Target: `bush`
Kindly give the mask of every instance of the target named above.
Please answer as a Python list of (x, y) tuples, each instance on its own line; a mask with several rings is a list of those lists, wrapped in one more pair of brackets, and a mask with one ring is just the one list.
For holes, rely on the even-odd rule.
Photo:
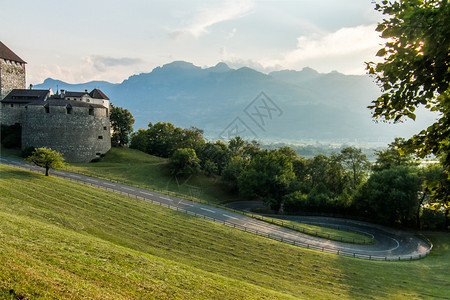
[(445, 219), (445, 215), (441, 212), (435, 210), (431, 210), (426, 208), (422, 211), (421, 219), (422, 229), (433, 230), (445, 229), (446, 220)]
[(297, 191), (287, 195), (283, 197), (284, 203), (284, 211), (291, 213), (295, 213), (300, 212), (305, 209), (306, 205), (306, 201), (307, 195), (306, 195), (299, 191)]

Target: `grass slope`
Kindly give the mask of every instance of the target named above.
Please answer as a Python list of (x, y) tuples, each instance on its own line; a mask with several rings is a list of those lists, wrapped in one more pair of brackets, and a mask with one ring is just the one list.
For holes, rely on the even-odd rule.
[(168, 164), (166, 159), (150, 155), (134, 149), (126, 148), (116, 148), (112, 147), (108, 152), (101, 162), (84, 164), (70, 164), (67, 170), (78, 172), (85, 174), (140, 186), (161, 191), (171, 191), (179, 194), (196, 197), (209, 202), (218, 203), (230, 202), (238, 200), (237, 196), (229, 191), (225, 185), (221, 183), (218, 179), (205, 176), (201, 174), (195, 175), (188, 178), (178, 179), (168, 173)]
[(288, 298), (292, 297), (337, 299), (346, 298), (393, 298), (397, 299), (426, 298), (448, 298), (450, 287), (450, 236), (446, 234), (429, 234), (436, 247), (429, 256), (421, 260), (408, 262), (381, 262), (360, 260), (303, 249), (247, 233), (131, 198), (57, 178), (53, 178), (0, 165), (0, 297), (12, 289), (19, 297), (44, 298), (173, 298), (235, 299)]
[[(201, 174), (190, 177), (187, 179), (178, 179), (168, 175), (167, 166), (167, 159), (157, 157), (129, 148), (112, 148), (100, 162), (85, 164), (72, 164), (67, 167), (69, 171), (82, 173), (88, 175), (138, 186), (159, 191), (171, 191), (179, 194), (196, 198), (211, 203), (220, 203), (236, 201), (238, 196), (230, 192), (229, 190), (220, 180), (205, 176)], [(364, 235), (341, 230), (337, 230), (330, 228), (302, 224), (286, 223), (287, 227), (303, 227), (302, 232), (340, 241), (348, 241), (358, 243), (371, 243), (372, 241)]]

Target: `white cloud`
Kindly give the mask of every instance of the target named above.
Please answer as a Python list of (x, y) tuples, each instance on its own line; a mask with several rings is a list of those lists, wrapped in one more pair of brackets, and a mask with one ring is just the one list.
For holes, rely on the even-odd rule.
[(104, 72), (108, 70), (108, 69), (112, 67), (123, 66), (129, 66), (139, 64), (143, 62), (141, 59), (135, 58), (124, 57), (120, 58), (111, 57), (100, 55), (94, 55), (89, 57), (88, 57), (87, 61), (92, 64), (93, 64), (94, 68), (100, 72)]
[(218, 5), (210, 6), (199, 9), (193, 17), (186, 22), (186, 26), (179, 29), (171, 30), (170, 36), (175, 39), (185, 35), (190, 35), (198, 39), (202, 35), (208, 32), (208, 28), (213, 25), (222, 22), (242, 17), (248, 14), (254, 6), (253, 0), (227, 0)]
[(137, 58), (117, 58), (99, 55), (93, 55), (79, 58), (75, 65), (67, 64), (42, 64), (35, 70), (34, 65), (28, 69), (28, 82), (34, 84), (38, 84), (47, 78), (52, 78), (61, 80), (70, 83), (75, 83), (86, 82), (94, 80), (105, 80), (111, 82), (121, 82), (128, 76), (147, 70), (146, 62)]
[(332, 70), (337, 70), (344, 73), (363, 73), (364, 69), (363, 65), (364, 61), (375, 59), (375, 54), (380, 47), (382, 40), (379, 35), (375, 30), (376, 25), (362, 26), (347, 28), (342, 28), (334, 32), (322, 34), (313, 34), (309, 36), (302, 36), (297, 39), (297, 48), (284, 54), (281, 58), (269, 59), (262, 59), (260, 63), (266, 67), (277, 66), (284, 68), (290, 68), (299, 69), (305, 66), (309, 66), (323, 72), (328, 72)]
[(236, 28), (232, 28), (234, 29), (227, 35), (226, 39), (229, 39), (233, 38), (237, 31), (237, 30)]

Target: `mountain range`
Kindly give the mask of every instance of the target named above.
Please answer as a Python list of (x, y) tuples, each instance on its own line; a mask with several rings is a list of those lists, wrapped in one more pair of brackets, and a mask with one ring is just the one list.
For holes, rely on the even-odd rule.
[(434, 116), (423, 112), (418, 114), (417, 120), (399, 124), (376, 123), (372, 120), (370, 110), (366, 107), (381, 94), (380, 89), (368, 75), (345, 75), (337, 72), (320, 73), (310, 68), (305, 68), (300, 71), (286, 70), (265, 74), (247, 67), (236, 69), (229, 68), (225, 63), (219, 63), (214, 67), (202, 68), (183, 61), (176, 61), (154, 69), (150, 72), (132, 76), (118, 84), (101, 81), (95, 81), (79, 84), (70, 84), (50, 78), (33, 88), (42, 89), (80, 91), (98, 88), (106, 94), (114, 105), (129, 109), (136, 121), (133, 129), (146, 128), (149, 122), (169, 122), (181, 127), (195, 126), (205, 131), (205, 137), (212, 139), (226, 139), (237, 135), (262, 141), (299, 143), (308, 142), (331, 142), (344, 143), (353, 142), (370, 143), (374, 142), (383, 143), (391, 142), (396, 137), (408, 137), (426, 127), (434, 121)]

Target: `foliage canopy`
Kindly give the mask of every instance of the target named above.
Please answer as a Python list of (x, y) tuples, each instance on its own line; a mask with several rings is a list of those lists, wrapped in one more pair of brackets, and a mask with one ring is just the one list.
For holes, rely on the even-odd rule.
[(387, 39), (385, 46), (377, 52), (377, 56), (385, 58), (383, 62), (366, 64), (369, 74), (375, 75), (378, 82), (384, 93), (369, 106), (373, 111), (373, 117), (391, 121), (398, 122), (405, 118), (416, 119), (415, 110), (422, 105), (427, 109), (438, 113), (439, 119), (432, 125), (409, 139), (403, 149), (410, 153), (414, 153), (422, 158), (430, 154), (444, 158), (444, 165), (449, 166), (450, 162), (448, 155), (450, 148), (450, 122), (449, 118), (450, 110), (449, 88), (450, 70), (449, 64), (450, 58), (449, 52), (450, 46), (449, 34), (450, 30), (450, 8), (447, 0), (412, 0), (388, 1), (384, 0), (374, 8), (387, 16), (378, 26), (376, 30), (381, 33), (381, 37)]
[(64, 166), (64, 159), (62, 155), (58, 152), (49, 148), (43, 147), (41, 148), (36, 148), (32, 154), (27, 158), (28, 161), (33, 163), (40, 167), (45, 168), (45, 176), (49, 176), (49, 168), (60, 168)]

